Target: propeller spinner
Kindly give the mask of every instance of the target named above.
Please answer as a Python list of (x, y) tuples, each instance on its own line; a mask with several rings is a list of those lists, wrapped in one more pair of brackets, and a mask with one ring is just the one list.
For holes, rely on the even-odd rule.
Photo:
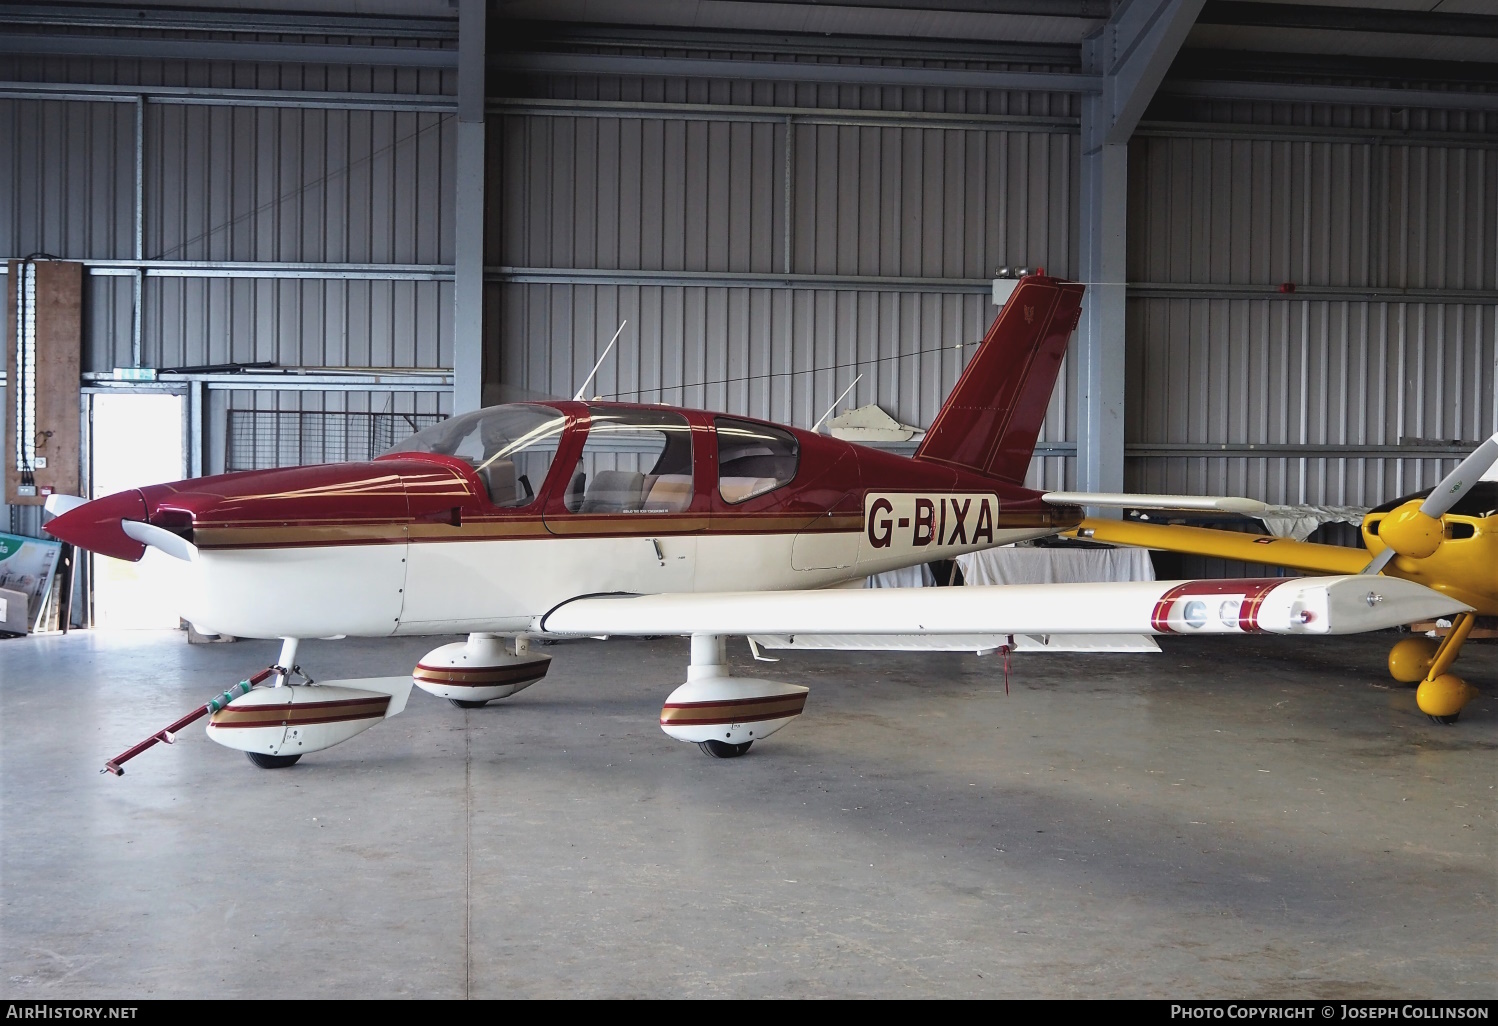
[(1362, 574), (1379, 574), (1396, 555), (1419, 559), (1432, 555), (1442, 543), (1445, 529), (1440, 518), (1457, 503), (1479, 481), (1498, 459), (1498, 431), (1455, 467), (1418, 506), (1412, 501), (1386, 516), (1379, 527), (1379, 538), (1388, 546), (1363, 569)]

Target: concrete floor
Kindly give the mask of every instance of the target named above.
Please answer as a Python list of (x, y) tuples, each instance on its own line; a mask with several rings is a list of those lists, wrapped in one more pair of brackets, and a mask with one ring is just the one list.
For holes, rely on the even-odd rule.
[[(789, 654), (773, 674), (812, 687), (806, 715), (738, 761), (713, 761), (663, 735), (655, 724), (661, 699), (684, 676), (685, 640), (557, 644), (551, 677), (515, 698), (467, 713), (418, 692), (403, 715), (289, 770), (261, 771), (191, 727), (176, 745), (140, 756), (120, 779), (98, 774), (102, 761), (271, 659), (270, 643), (188, 647), (179, 635), (83, 633), (0, 643), (0, 995), (10, 998), (114, 997), (827, 996), (1498, 997), (1494, 783), (1498, 725), (1493, 698), (1479, 699), (1456, 727), (1430, 725), (1382, 672), (1389, 635), (1327, 640), (1214, 639), (1168, 642), (1164, 655), (1016, 657), (1012, 694), (1004, 695), (1001, 661), (968, 656)], [(325, 678), (400, 673), (435, 641), (309, 643), (301, 662)], [(1498, 681), (1498, 646), (1470, 646), (1458, 668), (1489, 692)]]

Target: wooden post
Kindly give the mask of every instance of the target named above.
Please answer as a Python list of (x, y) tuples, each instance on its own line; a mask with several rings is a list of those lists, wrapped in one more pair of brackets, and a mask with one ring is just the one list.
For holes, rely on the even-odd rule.
[(8, 263), (5, 331), (6, 371), (4, 494), (6, 503), (40, 505), (52, 493), (80, 495), (80, 380), (83, 267), (82, 263), (36, 259), (34, 312), (35, 338), (34, 393), (26, 401), (34, 404), (35, 441), (34, 495), (19, 494), (22, 475), (17, 456), (17, 406), (23, 385), (18, 366), (18, 298), (24, 261), (12, 260)]

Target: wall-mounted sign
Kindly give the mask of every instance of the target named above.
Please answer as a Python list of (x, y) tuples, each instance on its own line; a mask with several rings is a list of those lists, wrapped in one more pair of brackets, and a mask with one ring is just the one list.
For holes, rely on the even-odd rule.
[(0, 533), (0, 588), (22, 593), (27, 599), (26, 621), (34, 630), (52, 583), (60, 559), (61, 543)]

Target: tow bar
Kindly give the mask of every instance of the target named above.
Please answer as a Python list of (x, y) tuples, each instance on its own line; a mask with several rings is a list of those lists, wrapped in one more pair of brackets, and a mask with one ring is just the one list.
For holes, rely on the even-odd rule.
[(159, 743), (173, 744), (177, 733), (186, 726), (206, 715), (221, 709), (234, 699), (250, 692), (254, 686), (281, 671), (278, 667), (270, 666), (248, 679), (243, 681), (108, 761), (100, 772), (108, 772), (116, 776), (123, 776), (123, 764)]

